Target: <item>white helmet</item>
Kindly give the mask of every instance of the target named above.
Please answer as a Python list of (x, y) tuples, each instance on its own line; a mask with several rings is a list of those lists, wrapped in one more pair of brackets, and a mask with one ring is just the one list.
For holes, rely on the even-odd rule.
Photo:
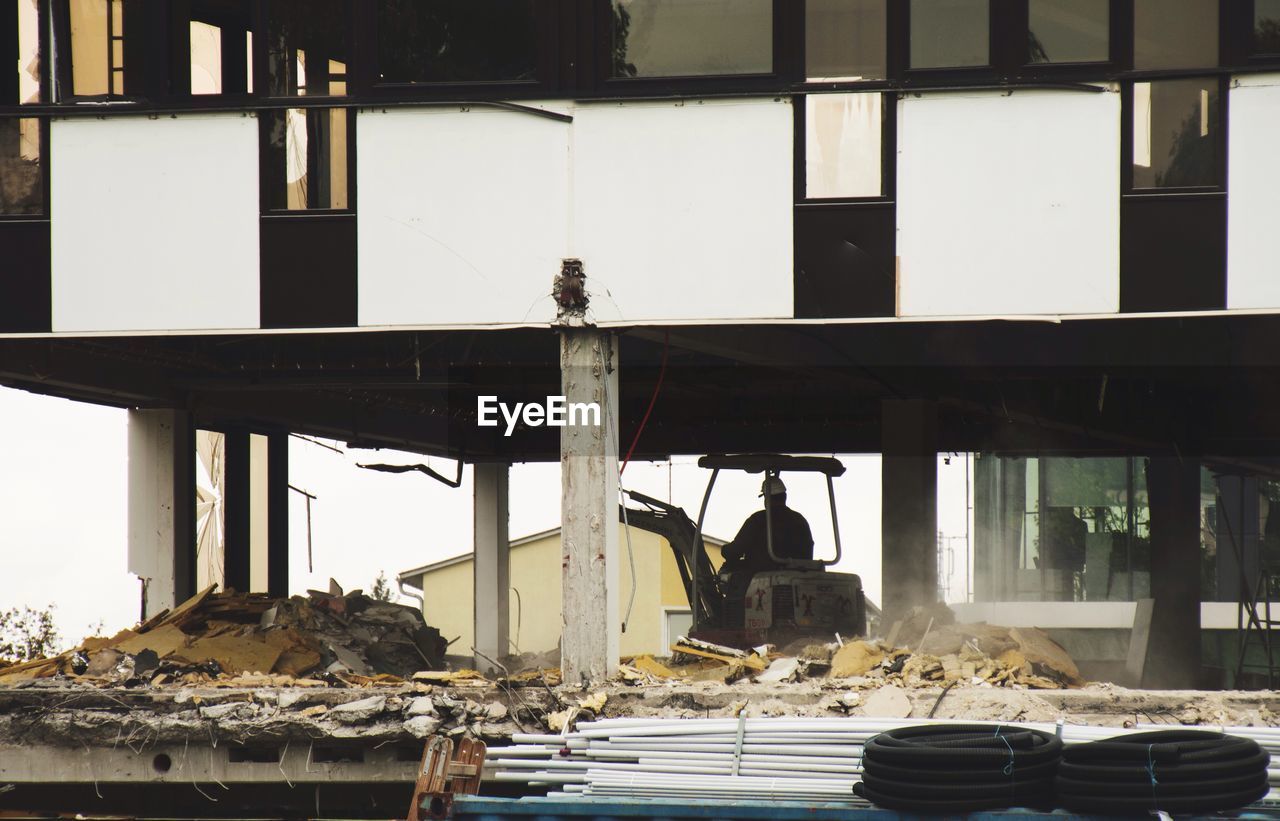
[(779, 477), (775, 476), (768, 476), (762, 484), (761, 488), (760, 497), (786, 494), (787, 490), (785, 485)]

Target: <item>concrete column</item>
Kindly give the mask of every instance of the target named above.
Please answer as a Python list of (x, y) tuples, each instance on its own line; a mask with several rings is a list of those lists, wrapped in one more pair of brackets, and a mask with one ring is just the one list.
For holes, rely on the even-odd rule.
[(1150, 510), (1151, 595), (1154, 600), (1147, 659), (1142, 680), (1142, 687), (1166, 689), (1193, 689), (1199, 686), (1201, 676), (1200, 565), (1200, 466), (1197, 460), (1153, 456), (1147, 462), (1146, 471)]
[(194, 595), (196, 534), (195, 429), (189, 413), (175, 410), (130, 410), (128, 418), (128, 570), (146, 581), (146, 594), (143, 604), (143, 617), (149, 617)]
[(250, 552), (251, 527), (250, 434), (246, 431), (230, 431), (224, 434), (224, 455), (225, 475), (223, 492), (224, 508), (224, 569), (225, 587), (242, 592), (252, 591), (251, 583)]
[[(617, 395), (616, 341), (611, 335), (593, 328), (581, 327), (561, 330), (562, 391), (572, 414), (575, 404), (585, 405), (587, 418), (561, 428), (562, 499), (561, 503), (563, 627), (562, 638), (562, 665), (565, 683), (601, 681), (612, 675), (618, 664), (620, 632), (618, 596), (618, 532)], [(599, 410), (593, 415), (589, 409), (593, 404)]]
[(510, 652), (510, 615), (509, 512), (508, 489), (509, 466), (501, 463), (481, 463), (475, 465), (473, 471), (474, 490), (473, 509), (474, 640), (477, 653), (474, 661), (477, 670), (492, 672), (493, 664), (485, 658), (497, 660)]
[(882, 404), (882, 606), (886, 628), (913, 606), (933, 603), (937, 597), (937, 403), (920, 400), (885, 400)]

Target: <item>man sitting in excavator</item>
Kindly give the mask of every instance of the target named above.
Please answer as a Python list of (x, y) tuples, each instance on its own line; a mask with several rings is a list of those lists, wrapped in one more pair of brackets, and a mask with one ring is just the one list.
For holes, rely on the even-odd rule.
[[(760, 494), (764, 499), (764, 509), (755, 512), (746, 519), (733, 541), (723, 547), (722, 552), (725, 562), (720, 573), (729, 575), (731, 594), (737, 597), (744, 595), (751, 578), (759, 572), (783, 568), (785, 560), (813, 560), (814, 542), (809, 525), (804, 516), (786, 505), (786, 487), (778, 476), (766, 476)], [(777, 560), (770, 556), (768, 537), (771, 524), (773, 553)]]

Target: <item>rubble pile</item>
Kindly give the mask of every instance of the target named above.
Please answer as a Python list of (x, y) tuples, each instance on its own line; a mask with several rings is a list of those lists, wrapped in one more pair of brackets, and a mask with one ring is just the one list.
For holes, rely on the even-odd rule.
[(1069, 654), (1043, 631), (1032, 628), (1007, 628), (983, 623), (934, 626), (932, 618), (920, 625), (921, 608), (895, 627), (895, 638), (830, 642), (798, 641), (778, 652), (768, 645), (746, 651), (681, 637), (672, 648), (673, 656), (666, 664), (646, 655), (627, 659), (618, 672), (622, 680), (639, 685), (671, 680), (734, 682), (748, 677), (761, 684), (779, 684), (810, 679), (856, 679), (862, 688), (890, 684), (914, 688), (961, 684), (973, 686), (1047, 690), (1082, 687), (1085, 683)]
[(74, 747), (93, 746), (182, 744), (202, 739), (214, 743), (257, 744), (328, 740), (367, 744), (398, 743), (416, 744), (432, 734), (505, 741), (514, 733), (541, 730), (551, 697), (531, 691), (515, 698), (480, 678), (471, 686), (456, 682), (448, 689), (418, 681), (378, 687), (277, 687), (264, 680), (264, 684), (227, 686), (86, 688), (59, 678), (40, 679), (25, 687), (0, 689), (0, 747), (35, 743)]
[(99, 686), (152, 684), (200, 685), (351, 686), (400, 682), (417, 672), (440, 669), (446, 644), (436, 629), (427, 626), (416, 608), (375, 600), (357, 590), (345, 595), (336, 586), (328, 592), (308, 591), (308, 595), (276, 600), (263, 594), (217, 593), (211, 586), (177, 607), (108, 638), (94, 636), (61, 656), (0, 668), (0, 686), (62, 675)]

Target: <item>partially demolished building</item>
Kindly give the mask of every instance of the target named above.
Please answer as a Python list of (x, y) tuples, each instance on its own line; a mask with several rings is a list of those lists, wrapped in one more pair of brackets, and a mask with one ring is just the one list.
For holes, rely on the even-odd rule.
[[(715, 453), (881, 453), (883, 607), (887, 626), (936, 600), (936, 454), (984, 453), (976, 575), (992, 612), (961, 611), (960, 621), (1047, 628), (1045, 608), (1021, 616), (1013, 605), (1079, 605), (1060, 627), (1091, 630), (1088, 613), (1107, 612), (1105, 629), (1127, 631), (1144, 598), (1142, 685), (1181, 689), (1269, 681), (1276, 665), (1262, 602), (1273, 597), (1268, 484), (1276, 476), (1280, 290), (1270, 229), (1279, 217), (1280, 54), (1273, 5), (1212, 0), (819, 2), (638, 0), (480, 2), (16, 0), (0, 10), (0, 383), (26, 390), (129, 409), (130, 569), (147, 579), (146, 628), (0, 688), (0, 791), (0, 806), (34, 785), (9, 773), (60, 770), (68, 783), (39, 785), (45, 807), (74, 788), (95, 798), (107, 783), (148, 783), (162, 802), (241, 783), (381, 782), (403, 776), (400, 747), (428, 725), (465, 733), (580, 707), (558, 691), (501, 684), (468, 698), (447, 681), (405, 678), (415, 653), (434, 660), (425, 624), (369, 607), (359, 667), (349, 645), (290, 630), (290, 618), (331, 618), (338, 595), (288, 604), (288, 433), (454, 458), (470, 466), (475, 517), (475, 666), (498, 682), (509, 647), (508, 466), (520, 460), (562, 462), (562, 679), (572, 688), (610, 680), (620, 667), (616, 514), (619, 460)], [(255, 618), (201, 611), (201, 627), (173, 615), (200, 592), (194, 555), (195, 431), (226, 435), (226, 588), (271, 595), (238, 600)], [(1100, 690), (1082, 700), (1111, 715), (1221, 704), (1249, 723), (1272, 721), (1268, 697), (1147, 697)], [(479, 425), (480, 399), (542, 405), (552, 396), (602, 409), (600, 426)], [(1212, 580), (1214, 597), (1237, 613), (1234, 643), (1202, 655), (1202, 591)], [(710, 683), (661, 689), (661, 710), (711, 710)], [(109, 656), (109, 688), (60, 687)], [(346, 683), (322, 690), (274, 680), (321, 669)], [(982, 679), (964, 642), (934, 659)], [(357, 772), (349, 737), (376, 766)], [(252, 677), (226, 689), (215, 679), (231, 670)], [(147, 647), (164, 630), (183, 647)], [(743, 698), (787, 702), (744, 685)], [(373, 659), (381, 645), (404, 669)], [(818, 688), (813, 699), (858, 698)]]

